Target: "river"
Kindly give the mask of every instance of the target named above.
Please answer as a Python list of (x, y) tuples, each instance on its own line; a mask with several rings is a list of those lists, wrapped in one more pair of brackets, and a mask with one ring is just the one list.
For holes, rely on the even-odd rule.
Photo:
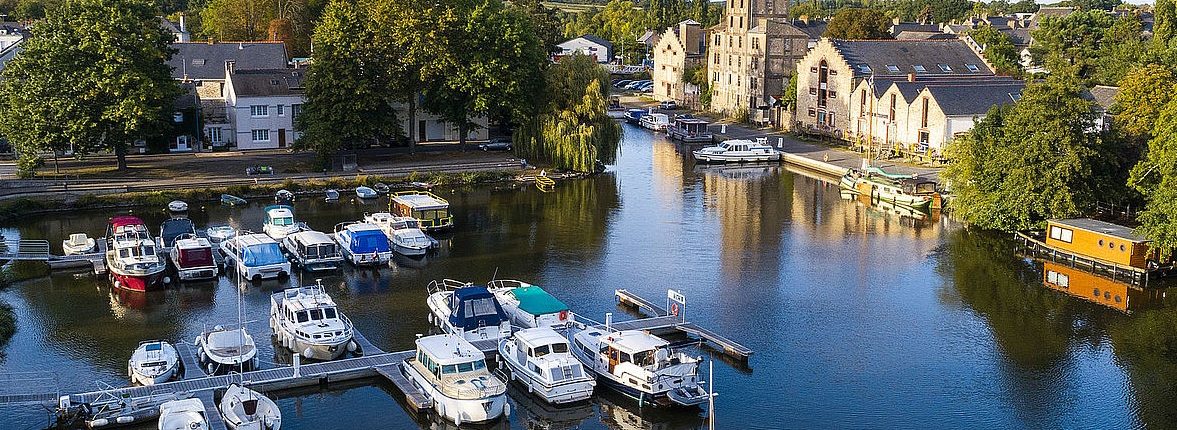
[[(523, 279), (543, 286), (582, 314), (599, 320), (612, 311), (616, 320), (633, 316), (617, 306), (612, 291), (623, 287), (660, 302), (670, 287), (687, 295), (686, 318), (738, 341), (756, 351), (746, 367), (715, 361), (716, 428), (1116, 428), (1173, 427), (1177, 421), (1177, 310), (1161, 291), (1123, 293), (1130, 313), (1043, 286), (1042, 265), (1015, 255), (1008, 238), (968, 230), (940, 216), (919, 219), (843, 198), (835, 185), (778, 166), (696, 167), (686, 151), (643, 130), (626, 126), (621, 157), (604, 175), (559, 184), (548, 194), (529, 186), (500, 185), (434, 190), (451, 202), (457, 228), (442, 237), (443, 250), (417, 267), (352, 270), (322, 278), (323, 282), (360, 331), (383, 350), (411, 350), (415, 334), (427, 332), (426, 284), (442, 277), (483, 283), (493, 277)], [(126, 360), (141, 339), (189, 342), (206, 326), (236, 323), (236, 285), (226, 279), (143, 295), (112, 292), (104, 277), (57, 273), (20, 283), (0, 295), (17, 309), (19, 328), (0, 361), (0, 373), (55, 372), (61, 391), (93, 390), (101, 383), (126, 385)], [(393, 389), (383, 384), (353, 385), (278, 394), (285, 429), (364, 428), (415, 428), (441, 425), (407, 412)], [(513, 391), (513, 417), (492, 427), (665, 429), (706, 428), (704, 411), (643, 409), (616, 395), (595, 396), (591, 403), (568, 408), (543, 407)], [(35, 216), (0, 229), (7, 237), (48, 238), (55, 248), (73, 231), (100, 236), (112, 211)], [(266, 367), (285, 360), (275, 356), (266, 323), (269, 292), (301, 282), (295, 279), (250, 285), (244, 293), (244, 311)], [(384, 207), (383, 203), (296, 201), (296, 216), (322, 231)], [(200, 226), (215, 221), (258, 230), (264, 201), (244, 207), (194, 207), (192, 217)], [(43, 429), (51, 416), (41, 408), (0, 406), (0, 429)], [(154, 226), (165, 217), (160, 207), (134, 211)]]

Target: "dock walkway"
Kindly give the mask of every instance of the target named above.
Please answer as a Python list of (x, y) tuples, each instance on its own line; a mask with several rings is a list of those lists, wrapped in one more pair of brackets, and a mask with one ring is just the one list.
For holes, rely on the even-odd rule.
[(403, 393), (408, 404), (418, 411), (428, 409), (433, 407), (433, 399), (413, 385), (405, 376), (401, 370), (399, 364), (392, 364), (375, 367), (376, 372), (388, 380)]

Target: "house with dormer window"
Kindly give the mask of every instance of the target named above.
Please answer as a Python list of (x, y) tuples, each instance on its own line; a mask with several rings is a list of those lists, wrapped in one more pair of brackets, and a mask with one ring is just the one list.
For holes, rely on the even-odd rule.
[(301, 109), (305, 93), (303, 83), (305, 69), (267, 69), (237, 70), (231, 62), (226, 68), (225, 81), (225, 104), (234, 134), (231, 138), (239, 150), (288, 148), (300, 135), (294, 131), (294, 121)]

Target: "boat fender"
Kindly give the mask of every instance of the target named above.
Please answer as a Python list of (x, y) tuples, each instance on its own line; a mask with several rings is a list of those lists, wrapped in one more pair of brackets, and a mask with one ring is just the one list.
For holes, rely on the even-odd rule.
[(358, 344), (353, 340), (347, 344), (347, 351), (352, 353), (356, 352), (358, 348)]
[(214, 365), (213, 363), (209, 363), (207, 366), (207, 373), (211, 375), (212, 374), (214, 373)]
[(164, 277), (163, 278), (163, 283), (167, 284), (171, 284), (172, 283), (172, 279), (170, 277), (166, 276)]
[(503, 411), (503, 415), (509, 417), (511, 413), (511, 405), (508, 403), (504, 401)]
[(116, 423), (121, 424), (126, 424), (131, 423), (136, 419), (132, 416), (120, 416), (116, 418)]
[(531, 385), (533, 384), (528, 383), (527, 386), (529, 395), (530, 393), (531, 395), (534, 391), (534, 387)]
[(89, 426), (93, 428), (98, 427), (104, 427), (110, 424), (109, 420), (105, 418), (101, 418), (89, 422)]
[(302, 354), (304, 358), (311, 359), (313, 356), (313, 352), (311, 347), (307, 347), (307, 348), (303, 350)]
[(459, 411), (454, 417), (455, 424), (459, 426), (460, 427), (463, 421), (462, 417), (463, 413)]

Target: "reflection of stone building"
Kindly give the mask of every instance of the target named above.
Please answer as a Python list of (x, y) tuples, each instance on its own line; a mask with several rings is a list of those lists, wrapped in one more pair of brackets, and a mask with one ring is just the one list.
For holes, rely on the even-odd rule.
[(789, 223), (789, 213), (793, 203), (791, 188), (793, 176), (783, 171), (780, 166), (709, 167), (703, 171), (703, 186), (710, 208), (718, 218), (720, 269), (730, 279), (741, 279), (745, 276), (754, 276), (758, 269), (772, 270), (780, 266), (782, 234)]

